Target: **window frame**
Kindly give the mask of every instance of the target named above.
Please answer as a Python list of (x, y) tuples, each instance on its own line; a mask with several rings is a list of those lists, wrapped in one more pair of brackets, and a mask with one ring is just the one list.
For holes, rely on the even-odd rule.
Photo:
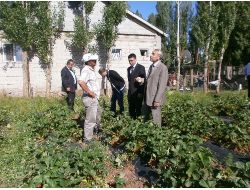
[[(2, 59), (3, 63), (16, 63), (16, 53), (15, 44), (13, 43), (7, 42), (3, 42), (1, 43), (2, 53)], [(4, 46), (6, 45), (13, 45), (12, 49), (13, 53), (13, 60), (9, 61), (5, 59), (8, 57), (6, 55), (8, 54), (6, 54)]]
[[(141, 57), (149, 57), (149, 49), (144, 48), (140, 48), (140, 53)], [(142, 55), (142, 51), (146, 51), (146, 55)]]
[[(122, 49), (120, 48), (112, 48), (111, 53), (112, 61), (122, 60)], [(114, 52), (116, 53), (113, 53), (113, 50), (120, 50), (120, 52), (118, 53)], [(114, 56), (112, 55), (117, 54), (120, 56), (117, 58)]]

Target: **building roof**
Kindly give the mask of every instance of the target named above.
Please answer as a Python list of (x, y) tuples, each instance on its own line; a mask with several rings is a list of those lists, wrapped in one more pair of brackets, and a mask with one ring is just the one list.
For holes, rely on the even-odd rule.
[(135, 14), (128, 10), (126, 10), (127, 15), (129, 15), (137, 20), (142, 23), (146, 25), (158, 33), (166, 37), (168, 36), (168, 35), (158, 28), (151, 24)]

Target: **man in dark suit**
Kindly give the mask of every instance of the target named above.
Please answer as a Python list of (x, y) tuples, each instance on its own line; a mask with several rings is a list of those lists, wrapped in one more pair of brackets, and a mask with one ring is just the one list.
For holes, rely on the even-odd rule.
[(112, 89), (111, 106), (111, 111), (113, 111), (116, 115), (116, 101), (118, 101), (118, 104), (120, 108), (120, 114), (122, 114), (124, 110), (123, 97), (124, 96), (125, 82), (124, 80), (116, 71), (112, 70), (108, 70), (104, 68), (100, 68), (99, 70), (99, 74), (104, 77), (106, 76), (109, 81), (110, 81)]
[(128, 60), (130, 65), (127, 70), (128, 82), (128, 96), (129, 112), (130, 116), (134, 119), (141, 115), (141, 111), (143, 98), (144, 88), (144, 84), (143, 82), (146, 76), (145, 67), (137, 63), (136, 56), (136, 55), (132, 53), (128, 56)]
[(67, 64), (61, 71), (62, 87), (62, 91), (66, 92), (67, 93), (67, 97), (66, 100), (68, 105), (71, 110), (74, 110), (74, 106), (75, 92), (77, 88), (77, 79), (75, 74), (73, 70), (73, 68), (75, 64), (73, 60), (71, 59), (70, 58), (67, 62)]

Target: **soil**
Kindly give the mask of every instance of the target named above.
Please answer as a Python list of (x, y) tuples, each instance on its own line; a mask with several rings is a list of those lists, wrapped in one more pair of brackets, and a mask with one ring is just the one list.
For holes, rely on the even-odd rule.
[(108, 175), (105, 180), (109, 185), (111, 187), (116, 187), (116, 182), (115, 177), (116, 177), (122, 174), (123, 175), (124, 175), (123, 179), (125, 180), (124, 188), (143, 188), (145, 185), (145, 179), (144, 181), (141, 177), (140, 179), (136, 173), (136, 171), (135, 166), (130, 162), (128, 162), (125, 166), (117, 168), (115, 167), (109, 167), (110, 169), (108, 173)]

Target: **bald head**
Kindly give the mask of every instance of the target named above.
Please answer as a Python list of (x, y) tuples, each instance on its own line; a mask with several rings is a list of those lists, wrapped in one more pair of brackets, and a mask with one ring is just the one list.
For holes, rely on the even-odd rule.
[(150, 57), (150, 61), (152, 61), (154, 63), (160, 60), (161, 60), (162, 56), (162, 51), (158, 49), (154, 49), (156, 50), (153, 50)]

